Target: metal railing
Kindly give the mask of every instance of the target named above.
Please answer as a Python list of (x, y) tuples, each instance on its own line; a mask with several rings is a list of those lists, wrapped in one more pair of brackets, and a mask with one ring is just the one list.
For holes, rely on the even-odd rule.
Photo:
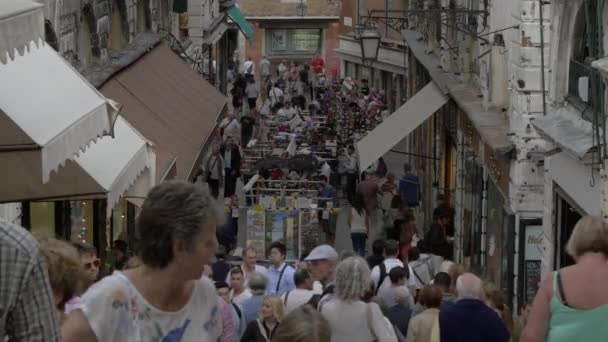
[[(594, 139), (599, 156), (599, 161), (607, 158), (605, 128), (606, 130), (606, 119), (605, 96), (606, 87), (604, 79), (600, 73), (589, 64), (573, 60), (571, 60), (569, 71), (568, 94), (570, 98), (575, 100), (575, 103), (583, 113), (583, 118), (589, 121), (593, 124), (594, 132)], [(588, 77), (589, 81), (589, 85), (587, 91), (588, 97), (584, 99), (579, 92), (579, 81), (581, 77)]]

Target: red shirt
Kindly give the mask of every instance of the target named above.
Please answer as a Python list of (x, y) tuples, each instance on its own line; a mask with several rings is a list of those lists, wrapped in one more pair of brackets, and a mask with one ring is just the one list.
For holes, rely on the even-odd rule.
[(319, 74), (323, 72), (324, 62), (324, 60), (320, 57), (313, 57), (311, 64), (314, 73)]

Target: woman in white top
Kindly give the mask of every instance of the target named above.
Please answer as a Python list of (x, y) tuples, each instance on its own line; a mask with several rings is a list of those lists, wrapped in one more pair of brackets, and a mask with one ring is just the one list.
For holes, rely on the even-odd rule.
[(139, 267), (122, 272), (117, 271), (94, 285), (82, 296), (82, 308), (71, 312), (62, 328), (62, 340), (68, 342), (111, 341), (115, 342), (172, 341), (192, 342), (197, 341), (216, 341), (222, 332), (222, 319), (214, 286), (208, 278), (203, 276), (204, 266), (211, 262), (217, 246), (215, 231), (219, 213), (215, 208), (215, 201), (205, 187), (183, 181), (168, 181), (158, 185), (150, 191), (143, 205), (137, 224), (137, 232), (140, 237), (140, 256), (143, 264)]
[(321, 313), (330, 324), (332, 336), (331, 342), (368, 342), (372, 341), (385, 342), (397, 342), (397, 338), (393, 329), (386, 321), (377, 303), (366, 303), (361, 300), (372, 283), (370, 277), (370, 270), (366, 261), (360, 257), (349, 257), (338, 264), (336, 271), (335, 290), (335, 296), (321, 307)]
[(351, 238), (353, 245), (353, 249), (359, 256), (364, 257), (365, 253), (366, 243), (369, 230), (369, 220), (365, 208), (363, 197), (358, 191), (353, 200), (352, 206), (347, 221), (350, 228)]

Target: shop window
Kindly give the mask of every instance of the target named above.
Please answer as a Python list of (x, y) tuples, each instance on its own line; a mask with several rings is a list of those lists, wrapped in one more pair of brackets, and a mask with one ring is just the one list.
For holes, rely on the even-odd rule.
[(94, 221), (93, 215), (94, 209), (92, 200), (86, 200), (84, 201), (71, 201), (70, 205), (71, 211), (71, 240), (86, 243), (93, 246), (94, 238), (94, 229), (93, 225)]
[(30, 202), (30, 229), (33, 234), (37, 236), (44, 237), (55, 237), (55, 202)]
[(265, 29), (266, 38), (266, 51), (268, 56), (293, 55), (312, 55), (319, 52), (321, 48), (322, 38), (322, 29)]

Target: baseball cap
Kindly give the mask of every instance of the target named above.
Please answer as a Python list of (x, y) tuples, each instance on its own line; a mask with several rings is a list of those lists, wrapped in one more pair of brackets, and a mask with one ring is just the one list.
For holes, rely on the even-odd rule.
[(307, 261), (323, 260), (327, 260), (338, 261), (338, 254), (334, 248), (329, 245), (321, 245), (314, 248), (310, 253), (304, 260)]

